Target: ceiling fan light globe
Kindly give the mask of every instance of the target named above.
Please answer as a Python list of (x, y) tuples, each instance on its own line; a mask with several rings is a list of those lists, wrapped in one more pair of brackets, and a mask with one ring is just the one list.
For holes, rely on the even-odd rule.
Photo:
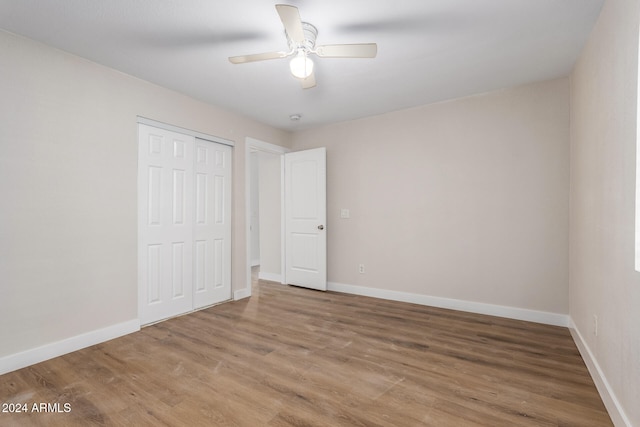
[(310, 76), (313, 72), (314, 62), (304, 54), (299, 54), (294, 57), (290, 62), (290, 66), (291, 72), (296, 78), (304, 79)]

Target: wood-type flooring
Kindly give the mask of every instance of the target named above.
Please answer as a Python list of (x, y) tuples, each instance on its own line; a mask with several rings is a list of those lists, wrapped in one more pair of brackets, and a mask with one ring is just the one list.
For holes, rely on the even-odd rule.
[(568, 330), (564, 328), (351, 295), (315, 291), (261, 281), (255, 284), (252, 298), (227, 303), (146, 327), (142, 331), (0, 376), (0, 403), (5, 407), (27, 404), (25, 413), (0, 412), (0, 426), (438, 426), (611, 426), (611, 421)]

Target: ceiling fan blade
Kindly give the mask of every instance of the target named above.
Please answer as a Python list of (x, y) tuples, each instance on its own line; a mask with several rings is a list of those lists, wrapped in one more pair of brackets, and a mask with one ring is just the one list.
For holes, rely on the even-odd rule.
[(374, 58), (377, 53), (377, 47), (376, 43), (367, 43), (363, 44), (346, 44), (326, 45), (316, 46), (315, 51), (316, 54), (321, 57), (355, 58)]
[(297, 7), (283, 4), (277, 4), (276, 8), (288, 36), (291, 39), (298, 44), (303, 44), (305, 41), (301, 18)]
[(238, 64), (265, 60), (281, 58), (287, 57), (290, 54), (286, 52), (270, 52), (264, 53), (229, 57), (229, 61), (234, 64)]
[(304, 79), (300, 79), (301, 83), (303, 89), (307, 89), (312, 88), (316, 86), (316, 82), (315, 77), (313, 72), (311, 75)]

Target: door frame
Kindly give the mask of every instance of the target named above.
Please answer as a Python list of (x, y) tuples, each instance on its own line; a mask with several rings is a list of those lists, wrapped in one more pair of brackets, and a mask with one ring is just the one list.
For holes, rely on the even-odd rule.
[(142, 124), (170, 131), (179, 133), (212, 142), (234, 147), (235, 145), (234, 141), (214, 136), (204, 133), (158, 121), (140, 116), (137, 116), (136, 124)]
[[(280, 186), (281, 196), (281, 212), (284, 212), (284, 154), (292, 151), (291, 149), (246, 136), (245, 143), (245, 217), (246, 253), (246, 268), (245, 272), (246, 276), (246, 287), (235, 291), (233, 296), (235, 301), (252, 295), (251, 276), (251, 235), (250, 231), (251, 219), (250, 201), (251, 181), (251, 152), (255, 151), (278, 155), (280, 156), (281, 168)], [(281, 283), (286, 285), (285, 256), (285, 220), (284, 215), (281, 215)]]

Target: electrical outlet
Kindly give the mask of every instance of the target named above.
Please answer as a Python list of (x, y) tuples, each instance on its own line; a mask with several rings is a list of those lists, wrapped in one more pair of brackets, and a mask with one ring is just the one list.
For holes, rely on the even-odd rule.
[(359, 264), (359, 272), (360, 274), (364, 274), (365, 272), (365, 268), (364, 264)]
[(598, 336), (598, 317), (597, 315), (593, 315), (593, 334), (596, 336)]

